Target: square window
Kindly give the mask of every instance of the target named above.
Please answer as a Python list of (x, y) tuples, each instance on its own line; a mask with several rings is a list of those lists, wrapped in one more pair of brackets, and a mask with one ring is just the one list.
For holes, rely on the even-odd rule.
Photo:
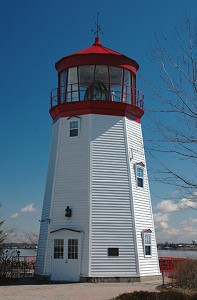
[(119, 248), (108, 248), (108, 256), (119, 256)]
[(70, 137), (74, 137), (78, 136), (79, 132), (79, 122), (77, 121), (70, 121)]

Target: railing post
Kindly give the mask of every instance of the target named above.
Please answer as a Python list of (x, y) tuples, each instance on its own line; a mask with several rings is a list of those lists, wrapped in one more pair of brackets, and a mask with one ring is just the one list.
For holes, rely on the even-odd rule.
[(24, 273), (24, 277), (26, 277), (26, 257), (24, 257), (23, 265)]
[(11, 263), (11, 279), (13, 276), (13, 258), (12, 256)]
[(164, 279), (164, 271), (162, 269), (162, 277), (163, 287), (165, 282)]

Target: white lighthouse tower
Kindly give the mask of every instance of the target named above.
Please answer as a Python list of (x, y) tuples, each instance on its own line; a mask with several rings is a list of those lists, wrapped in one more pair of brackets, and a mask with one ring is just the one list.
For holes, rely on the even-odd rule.
[(117, 52), (104, 47), (97, 36), (94, 44), (88, 48), (60, 59), (56, 64), (58, 75), (58, 87), (51, 92), (51, 107), (50, 112), (53, 122), (52, 141), (41, 223), (35, 274), (39, 277), (47, 278), (51, 280), (75, 282), (84, 281), (140, 281), (144, 279), (155, 278), (160, 275), (151, 203), (141, 128), (141, 118), (143, 114), (143, 95), (136, 87), (136, 73), (139, 67), (135, 61)]

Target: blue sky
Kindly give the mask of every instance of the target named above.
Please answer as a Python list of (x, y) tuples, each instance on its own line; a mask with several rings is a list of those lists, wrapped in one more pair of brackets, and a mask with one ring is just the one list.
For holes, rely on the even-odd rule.
[[(94, 42), (94, 36), (91, 30), (94, 26), (96, 19), (96, 13), (100, 11), (100, 22), (104, 33), (101, 37), (101, 41), (104, 46), (125, 54), (138, 62), (140, 66), (140, 73), (151, 81), (157, 81), (157, 76), (150, 60), (151, 46), (154, 42), (155, 32), (159, 35), (163, 33), (170, 37), (175, 26), (180, 25), (183, 19), (184, 14), (188, 13), (191, 17), (195, 17), (196, 9), (196, 0), (140, 0), (136, 1), (130, 0), (121, 1), (113, 0), (98, 1), (90, 0), (79, 1), (51, 0), (17, 0), (2, 0), (0, 12), (0, 63), (1, 67), (0, 80), (1, 113), (0, 124), (1, 145), (0, 150), (1, 163), (0, 184), (1, 219), (5, 219), (5, 228), (14, 228), (19, 239), (23, 238), (23, 232), (38, 232), (48, 164), (52, 125), (52, 121), (49, 115), (49, 92), (57, 86), (57, 75), (54, 64), (62, 57), (73, 53), (89, 46)], [(169, 190), (164, 185), (150, 182), (157, 235), (157, 241), (190, 241), (197, 238), (197, 219), (195, 210), (185, 211), (172, 202), (169, 196), (170, 193), (176, 193), (176, 188)], [(145, 113), (142, 124), (147, 129), (150, 122)], [(149, 131), (145, 130), (145, 138), (148, 138)], [(159, 197), (163, 198), (169, 202), (163, 203)], [(147, 108), (149, 99), (145, 97)]]

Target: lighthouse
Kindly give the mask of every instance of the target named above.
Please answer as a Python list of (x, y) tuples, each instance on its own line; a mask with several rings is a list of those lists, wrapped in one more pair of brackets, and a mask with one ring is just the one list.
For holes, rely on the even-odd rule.
[(136, 74), (139, 67), (136, 61), (122, 54), (105, 47), (101, 43), (100, 38), (96, 37), (94, 44), (88, 48), (62, 58), (55, 65), (58, 75), (58, 87), (51, 91), (50, 115), (53, 121), (52, 138), (48, 170), (42, 214), (40, 222), (40, 230), (35, 275), (40, 278), (44, 278), (55, 281), (75, 282), (122, 281), (139, 281), (158, 278), (160, 274), (151, 202), (141, 127), (141, 118), (143, 114), (144, 95), (136, 88)]

